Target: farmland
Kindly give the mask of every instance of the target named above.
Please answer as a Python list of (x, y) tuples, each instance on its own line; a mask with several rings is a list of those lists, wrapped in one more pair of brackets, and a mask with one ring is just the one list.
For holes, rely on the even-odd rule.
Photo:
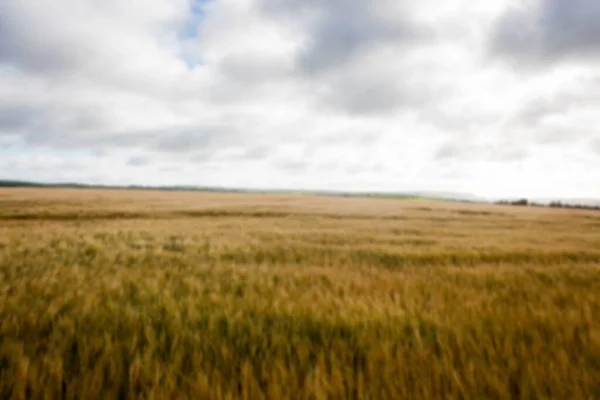
[(27, 188), (0, 190), (0, 398), (289, 399), (413, 399), (465, 398), (482, 399), (583, 399), (600, 398), (600, 213), (594, 211), (464, 204), (431, 201), (180, 192)]

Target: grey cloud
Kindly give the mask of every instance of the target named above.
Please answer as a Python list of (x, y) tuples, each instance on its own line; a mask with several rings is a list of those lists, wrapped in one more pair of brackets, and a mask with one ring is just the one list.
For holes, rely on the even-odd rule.
[(448, 142), (440, 146), (435, 152), (434, 156), (436, 160), (442, 160), (460, 158), (464, 158), (469, 155), (469, 151), (464, 145), (460, 145), (457, 143)]
[(368, 162), (363, 161), (365, 160), (360, 160), (360, 162), (351, 165), (345, 169), (346, 173), (353, 175), (366, 173), (369, 174), (375, 174), (383, 172), (385, 168), (382, 164), (378, 163)]
[(423, 105), (428, 89), (424, 83), (414, 80), (415, 68), (409, 63), (392, 66), (388, 57), (391, 52), (401, 52), (403, 61), (409, 60), (417, 48), (427, 40), (432, 38), (430, 29), (415, 22), (408, 6), (393, 9), (384, 1), (367, 2), (362, 0), (260, 0), (260, 6), (267, 17), (284, 24), (304, 41), (293, 58), (294, 77), (303, 83), (315, 100), (315, 106), (320, 109), (324, 107), (352, 115), (374, 115), (394, 111), (400, 108)]
[[(239, 139), (237, 144), (229, 143), (222, 143), (217, 145), (216, 143), (212, 146), (201, 148), (197, 148), (190, 153), (190, 161), (197, 163), (204, 163), (211, 161), (231, 162), (242, 161), (251, 162), (268, 160), (274, 151), (276, 146), (268, 146), (264, 145), (255, 146), (249, 143), (244, 143)], [(226, 148), (229, 150), (236, 150), (233, 152), (222, 153)]]
[(303, 73), (316, 73), (338, 67), (347, 62), (358, 52), (366, 47), (392, 42), (398, 44), (412, 41), (421, 35), (420, 29), (404, 16), (387, 15), (379, 11), (380, 7), (373, 3), (360, 0), (307, 0), (303, 1), (289, 0), (262, 0), (262, 8), (268, 13), (277, 17), (283, 17), (294, 24), (301, 24), (300, 31), (306, 36), (307, 44), (297, 58), (297, 65)]
[(534, 143), (542, 145), (553, 144), (573, 144), (581, 139), (586, 140), (594, 136), (595, 128), (588, 123), (589, 116), (595, 114), (599, 99), (598, 94), (600, 90), (600, 80), (598, 76), (594, 76), (573, 81), (567, 85), (561, 85), (560, 89), (547, 93), (541, 93), (525, 102), (509, 123), (509, 128), (516, 131), (520, 130), (528, 135), (528, 139)]
[[(578, 96), (568, 95), (558, 95), (550, 98), (539, 98), (526, 103), (523, 107), (517, 114), (512, 122), (516, 126), (532, 127), (538, 129), (537, 136), (545, 138), (543, 141), (554, 141), (561, 136), (569, 137), (568, 130), (560, 133), (561, 129), (556, 126), (555, 119), (573, 112), (577, 112), (578, 109), (584, 109), (590, 105), (590, 99), (583, 98)], [(569, 124), (571, 130), (574, 124)]]
[(159, 168), (160, 173), (161, 172), (168, 173), (180, 173), (182, 170), (183, 169), (179, 166), (167, 165), (169, 166), (163, 166)]
[(229, 104), (251, 102), (258, 98), (277, 97), (281, 92), (281, 88), (294, 81), (293, 65), (286, 65), (280, 60), (266, 56), (248, 53), (239, 53), (235, 52), (226, 56), (215, 65), (217, 73), (210, 83), (207, 91), (208, 99), (214, 104)]
[(600, 138), (597, 138), (590, 143), (592, 148), (596, 155), (600, 156)]
[(381, 132), (376, 130), (352, 129), (346, 129), (341, 131), (336, 131), (332, 133), (323, 133), (319, 138), (319, 142), (312, 145), (315, 146), (319, 144), (329, 146), (334, 146), (336, 147), (344, 145), (355, 145), (361, 148), (365, 148), (377, 144), (381, 138)]
[(573, 111), (581, 110), (590, 107), (595, 107), (598, 103), (599, 97), (597, 93), (600, 88), (600, 80), (594, 80), (581, 82), (583, 89), (577, 89), (567, 88), (551, 95), (540, 96), (526, 103), (516, 117), (516, 122), (530, 126), (539, 125), (545, 118), (564, 115)]
[(64, 43), (54, 37), (54, 33), (50, 31), (44, 32), (44, 29), (48, 29), (43, 22), (33, 17), (26, 7), (14, 0), (7, 0), (0, 3), (0, 52), (0, 63), (13, 65), (24, 71), (39, 73), (53, 73), (76, 69), (77, 65), (92, 54), (90, 50), (86, 51), (80, 46), (73, 46), (73, 43)]
[(526, 159), (529, 155), (529, 151), (524, 147), (520, 145), (510, 144), (501, 144), (496, 148), (490, 148), (488, 154), (487, 159), (492, 161), (507, 162), (520, 161)]
[(567, 128), (567, 129), (558, 127), (545, 126), (543, 129), (534, 135), (533, 134), (536, 143), (541, 145), (558, 144), (564, 145), (570, 142), (571, 135), (573, 134), (572, 129)]
[(136, 166), (138, 167), (150, 165), (151, 161), (148, 157), (142, 156), (133, 156), (128, 160), (127, 165), (130, 166)]
[(241, 158), (245, 160), (259, 160), (267, 158), (272, 152), (272, 147), (264, 145), (260, 145), (262, 146), (257, 146), (251, 147), (247, 149), (244, 154)]
[(434, 154), (435, 161), (468, 161), (472, 160), (493, 161), (505, 162), (518, 161), (527, 158), (529, 154), (526, 147), (520, 143), (501, 142), (491, 143), (483, 143), (471, 142), (463, 140), (453, 140), (445, 143), (438, 147)]
[(406, 24), (396, 24), (374, 17), (368, 9), (364, 0), (347, 6), (338, 7), (326, 11), (326, 15), (314, 28), (307, 49), (300, 56), (298, 61), (301, 69), (310, 73), (335, 67), (345, 62), (366, 46), (372, 46), (379, 43), (407, 39), (413, 35), (413, 29)]
[(474, 133), (497, 122), (499, 116), (483, 113), (471, 113), (467, 107), (459, 111), (450, 111), (441, 109), (438, 107), (426, 107), (421, 110), (418, 116), (421, 123), (430, 125), (445, 132), (467, 133), (472, 132)]
[[(240, 149), (240, 155), (231, 156), (236, 159), (257, 159), (268, 156), (269, 146), (253, 143), (254, 130), (245, 119), (222, 115), (220, 118), (213, 118), (213, 122), (179, 125), (168, 125), (154, 129), (114, 129), (115, 117), (88, 106), (56, 105), (39, 108), (16, 106), (0, 106), (0, 137), (3, 143), (18, 143), (25, 147), (53, 150), (60, 149), (82, 149), (98, 155), (109, 154), (114, 150), (132, 149), (152, 152), (184, 160), (200, 161), (204, 162), (219, 156), (224, 150), (234, 148)], [(128, 165), (133, 166), (141, 165), (142, 159), (131, 158)], [(244, 126), (245, 130), (240, 129), (240, 125)]]
[(0, 106), (0, 136), (3, 134), (26, 127), (32, 123), (39, 115), (40, 111), (34, 107), (24, 106), (6, 106), (4, 107)]
[(206, 153), (207, 158), (229, 144), (243, 141), (235, 126), (210, 124), (189, 126), (172, 126), (161, 129), (143, 130), (114, 131), (107, 127), (100, 121), (85, 118), (86, 114), (79, 116), (66, 113), (65, 117), (51, 122), (45, 130), (43, 124), (38, 121), (21, 134), (22, 139), (26, 145), (33, 146), (55, 148), (79, 148), (97, 152), (102, 152), (108, 149), (125, 149), (136, 148), (170, 154), (195, 154)]
[(250, 53), (244, 53), (242, 54), (232, 54), (227, 56), (219, 62), (219, 71), (229, 78), (237, 82), (258, 83), (263, 83), (266, 81), (272, 82), (277, 79), (289, 76), (290, 70), (278, 60), (263, 57)]
[(78, 147), (82, 145), (99, 143), (111, 137), (105, 133), (110, 129), (111, 122), (98, 111), (83, 106), (79, 107), (54, 105), (42, 108), (30, 114), (28, 119), (23, 121), (21, 136), (25, 143), (31, 145), (48, 145), (58, 147)]
[(205, 163), (209, 161), (213, 158), (215, 152), (214, 151), (210, 151), (206, 149), (202, 149), (204, 150), (197, 150), (193, 152), (189, 158), (190, 161), (194, 163)]
[(213, 127), (207, 127), (205, 128), (194, 128), (184, 129), (180, 131), (167, 132), (155, 134), (156, 140), (153, 145), (162, 151), (175, 152), (189, 152), (197, 149), (200, 150), (214, 145), (216, 141), (222, 142), (227, 131), (221, 128)]
[(100, 149), (92, 151), (92, 155), (97, 158), (104, 158), (109, 156), (110, 152), (105, 149)]
[(529, 140), (533, 143), (539, 145), (560, 145), (564, 151), (568, 147), (585, 146), (585, 142), (596, 135), (596, 128), (585, 123), (578, 123), (574, 117), (571, 122), (561, 121), (552, 121), (540, 123), (536, 128), (529, 136)]
[(540, 99), (530, 102), (523, 107), (516, 117), (517, 122), (530, 126), (536, 125), (547, 116), (555, 115), (559, 113), (564, 113), (570, 108), (569, 103), (564, 103), (560, 100), (556, 98), (549, 99), (543, 98), (545, 99)]
[(535, 6), (511, 10), (505, 13), (498, 21), (493, 33), (491, 44), (493, 52), (522, 63), (536, 64), (561, 61), (565, 59), (587, 59), (600, 57), (600, 3), (596, 0), (540, 0)]
[(427, 86), (409, 82), (405, 80), (378, 77), (373, 74), (368, 76), (360, 77), (349, 76), (340, 78), (336, 78), (331, 81), (325, 95), (320, 100), (324, 103), (352, 114), (363, 115), (384, 113), (394, 111), (400, 107), (415, 107), (427, 103), (430, 98)]
[[(156, 4), (167, 0), (150, 0), (142, 5), (119, 2), (57, 0), (50, 2), (43, 0), (0, 0), (0, 67), (7, 66), (33, 78), (56, 79), (52, 86), (59, 87), (64, 84), (75, 83), (80, 86), (94, 86), (121, 92), (139, 93), (144, 96), (175, 102), (185, 97), (192, 97), (195, 92), (193, 83), (182, 84), (181, 78), (186, 74), (185, 61), (181, 55), (183, 44), (177, 41), (177, 25), (185, 21), (180, 17), (176, 17), (177, 12), (164, 5), (158, 13)], [(152, 22), (143, 17), (144, 11), (153, 9), (156, 13), (157, 21)], [(126, 18), (127, 10), (142, 6), (132, 15), (139, 18)], [(174, 8), (186, 3), (186, 0), (171, 1)]]
[[(241, 141), (234, 126), (204, 125), (196, 126), (171, 127), (163, 129), (148, 130), (124, 134), (113, 134), (112, 146), (132, 147), (136, 147), (163, 153), (181, 155), (189, 155), (197, 161), (205, 161), (211, 158), (215, 155), (222, 149), (230, 144)], [(103, 144), (107, 142), (103, 140)]]
[(311, 165), (311, 163), (307, 161), (303, 160), (283, 160), (275, 162), (275, 166), (280, 169), (288, 171), (296, 172), (308, 169)]

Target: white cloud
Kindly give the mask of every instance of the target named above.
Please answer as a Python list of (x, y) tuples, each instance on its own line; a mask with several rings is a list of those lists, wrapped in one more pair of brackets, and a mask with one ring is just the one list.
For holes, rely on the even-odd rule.
[(61, 0), (3, 0), (0, 11), (0, 178), (130, 184), (172, 184), (400, 191), (421, 190), (461, 191), (490, 196), (600, 197), (599, 103), (600, 75), (596, 72), (600, 37), (591, 18), (599, 10), (594, 1), (578, 0), (565, 11), (559, 0), (540, 0), (515, 10), (517, 1), (475, 2), (464, 0), (410, 2), (385, 0), (371, 2), (331, 0), (134, 0), (129, 1)]

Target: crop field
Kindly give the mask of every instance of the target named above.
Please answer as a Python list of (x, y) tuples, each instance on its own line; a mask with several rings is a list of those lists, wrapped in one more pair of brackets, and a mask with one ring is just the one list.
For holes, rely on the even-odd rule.
[(50, 189), (1, 189), (0, 194), (0, 399), (563, 399), (600, 399), (600, 213), (592, 211), (463, 204), (431, 201), (153, 191)]

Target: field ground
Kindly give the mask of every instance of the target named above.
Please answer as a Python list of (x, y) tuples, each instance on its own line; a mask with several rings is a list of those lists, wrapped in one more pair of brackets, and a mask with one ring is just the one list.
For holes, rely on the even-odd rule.
[(291, 196), (127, 191), (37, 189), (1, 189), (0, 194), (0, 398), (268, 399), (600, 399), (600, 212), (396, 200)]

